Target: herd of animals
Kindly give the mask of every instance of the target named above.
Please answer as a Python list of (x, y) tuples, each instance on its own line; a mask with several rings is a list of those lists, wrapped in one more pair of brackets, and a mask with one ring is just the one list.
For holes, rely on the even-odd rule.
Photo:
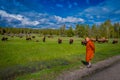
[[(99, 38), (94, 39), (96, 38), (92, 38), (90, 39), (94, 42), (103, 43), (108, 43), (109, 41), (109, 40), (105, 38), (97, 39)], [(26, 38), (27, 42), (29, 40), (31, 40), (35, 38), (35, 36), (27, 35), (26, 34)], [(114, 44), (118, 43), (118, 39), (113, 39), (112, 44)], [(70, 38), (72, 39), (69, 39), (69, 44), (73, 44), (74, 40), (75, 39)], [(7, 41), (8, 39), (8, 37), (2, 37), (1, 41), (2, 40), (3, 41)], [(63, 40), (60, 38), (58, 38), (58, 42), (57, 40), (58, 44), (61, 44)], [(84, 40), (82, 40), (81, 43), (82, 45), (86, 45), (86, 41)], [(46, 37), (45, 35), (42, 39), (43, 42), (46, 42)], [(49, 38), (53, 38), (53, 35), (52, 37), (50, 36), (46, 36)], [(16, 36), (22, 38), (24, 36)], [(36, 42), (39, 42), (39, 40), (36, 40)], [(13, 37), (15, 36), (10, 36)], [(8, 34), (8, 36), (9, 36), (9, 35)]]
[[(109, 41), (109, 39), (103, 38), (100, 39), (96, 38), (97, 39), (92, 38), (91, 40), (94, 42), (103, 43), (108, 43)], [(112, 44), (114, 44), (118, 43), (118, 39), (113, 39)], [(86, 45), (86, 41), (84, 40), (82, 41), (81, 42), (82, 45)]]

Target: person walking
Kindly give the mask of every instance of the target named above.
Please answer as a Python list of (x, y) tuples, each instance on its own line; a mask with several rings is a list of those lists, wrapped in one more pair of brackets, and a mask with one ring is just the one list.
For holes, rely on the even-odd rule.
[(91, 66), (91, 61), (94, 56), (95, 50), (95, 46), (93, 42), (91, 41), (89, 37), (86, 37), (85, 39), (87, 43), (86, 44), (86, 61), (88, 64), (87, 63), (87, 68), (90, 68)]

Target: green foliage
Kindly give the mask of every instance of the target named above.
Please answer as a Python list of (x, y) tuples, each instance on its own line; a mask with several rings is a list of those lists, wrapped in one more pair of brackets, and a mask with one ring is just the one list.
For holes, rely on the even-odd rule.
[(89, 25), (85, 25), (85, 36), (91, 36), (91, 30)]
[(84, 37), (85, 35), (85, 29), (84, 25), (81, 25), (77, 24), (76, 27), (75, 31), (76, 29), (76, 35), (80, 37)]
[(94, 23), (94, 25), (92, 25), (91, 32), (91, 37), (95, 37), (99, 35), (98, 32), (97, 27)]
[(59, 31), (60, 29), (60, 36), (64, 37), (66, 34), (66, 25), (62, 25), (64, 26), (60, 27)]
[(74, 35), (74, 33), (72, 27), (70, 27), (67, 31), (67, 36), (69, 37), (73, 37)]

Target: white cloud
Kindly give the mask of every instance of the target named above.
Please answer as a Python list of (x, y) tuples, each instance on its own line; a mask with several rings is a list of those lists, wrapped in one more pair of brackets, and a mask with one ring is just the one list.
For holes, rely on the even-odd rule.
[(63, 20), (66, 22), (83, 22), (85, 21), (81, 18), (69, 17), (68, 17)]
[(45, 18), (42, 18), (38, 20), (40, 21), (38, 22), (42, 23), (49, 22), (49, 19)]
[(84, 14), (97, 15), (104, 15), (110, 13), (111, 11), (109, 8), (101, 6), (97, 6), (93, 7), (90, 7), (86, 9), (81, 13), (79, 14)]
[(55, 24), (51, 22), (48, 22), (49, 25), (53, 25), (54, 27)]
[(118, 10), (114, 12), (116, 13), (114, 14), (120, 14), (120, 10)]
[[(84, 17), (86, 20), (86, 22), (90, 23), (90, 22), (94, 24), (94, 23), (99, 24), (103, 21), (109, 19), (113, 20), (112, 19), (114, 18), (118, 20), (119, 19), (120, 11), (120, 1), (118, 0), (114, 1), (116, 0), (106, 0), (104, 1), (98, 5), (90, 7), (87, 8), (82, 11), (77, 15), (75, 16)], [(92, 21), (90, 20), (94, 20), (94, 22)]]
[(98, 15), (95, 17), (100, 18), (100, 16)]
[(95, 24), (100, 25), (104, 22), (95, 22)]
[[(19, 26), (23, 27), (21, 26), (25, 27), (26, 25), (26, 27), (30, 26), (43, 27), (56, 27), (56, 28), (64, 24), (65, 24), (69, 25), (70, 24), (78, 23), (79, 22), (83, 23), (84, 21), (85, 20), (81, 18), (77, 18), (75, 17), (69, 16), (65, 18), (63, 18), (59, 16), (46, 14), (38, 13), (33, 14), (32, 11), (29, 15), (28, 17), (27, 13), (21, 14), (12, 14), (5, 12), (7, 11), (1, 10), (0, 11), (0, 16), (8, 22), (5, 22), (13, 26), (13, 27), (17, 26), (16, 27), (18, 26), (19, 28)], [(14, 24), (14, 21), (19, 21), (18, 24)], [(70, 23), (68, 24), (67, 23), (68, 23)]]
[(119, 13), (120, 6), (118, 5), (120, 5), (120, 1), (118, 0), (114, 1), (116, 0), (105, 0), (105, 1), (96, 6), (90, 7), (84, 10), (80, 13), (80, 15), (87, 14), (100, 16), (104, 16), (108, 15), (115, 12), (114, 11), (114, 10), (118, 10), (119, 11), (115, 13)]
[(104, 7), (102, 7), (102, 11), (106, 12), (110, 12), (110, 10), (108, 8)]
[(63, 18), (59, 16), (54, 16), (54, 17), (58, 22), (62, 22), (63, 20)]
[(93, 19), (95, 17), (91, 16), (90, 15), (90, 19)]
[(77, 23), (78, 22), (84, 22), (84, 19), (80, 18), (76, 18), (76, 17), (69, 16), (65, 18), (63, 18), (59, 16), (54, 16), (57, 21), (60, 22), (64, 23), (65, 22)]
[(10, 14), (5, 11), (1, 10), (0, 11), (0, 16), (6, 18), (7, 18), (8, 22), (11, 22), (13, 19), (21, 21), (21, 25), (28, 25), (35, 26), (39, 24), (39, 22), (37, 21), (33, 21), (29, 20), (29, 18), (23, 16), (18, 14), (19, 15), (15, 14)]

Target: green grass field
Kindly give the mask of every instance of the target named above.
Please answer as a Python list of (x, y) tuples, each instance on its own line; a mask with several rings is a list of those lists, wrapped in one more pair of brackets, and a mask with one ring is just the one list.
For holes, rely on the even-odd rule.
[[(57, 41), (58, 37), (51, 38), (47, 38), (45, 43), (43, 42), (42, 41), (42, 37), (35, 37), (37, 38), (30, 40), (32, 41), (27, 41), (26, 42), (25, 37), (21, 38), (17, 37), (11, 38), (13, 37), (9, 37), (8, 41), (2, 41), (0, 40), (0, 72), (1, 76), (0, 77), (6, 79), (4, 78), (9, 78), (19, 80), (31, 80), (29, 79), (38, 80), (54, 80), (56, 76), (60, 74), (62, 71), (76, 69), (74, 68), (79, 68), (79, 66), (83, 66), (80, 60), (84, 60), (85, 58), (85, 46), (81, 45), (81, 40), (83, 39), (79, 38), (73, 37), (74, 41), (74, 43), (70, 45), (68, 41), (69, 41), (70, 38), (66, 37), (62, 37), (63, 41), (63, 43), (62, 44), (58, 44)], [(96, 49), (95, 56), (92, 62), (95, 63), (102, 60), (106, 59), (115, 55), (119, 55), (120, 53), (120, 43), (116, 44), (112, 44), (111, 41), (113, 40), (110, 40), (109, 43), (102, 43), (104, 44), (95, 43)], [(40, 40), (40, 42), (36, 42), (36, 40)], [(0, 36), (0, 39), (2, 38), (1, 34)]]

